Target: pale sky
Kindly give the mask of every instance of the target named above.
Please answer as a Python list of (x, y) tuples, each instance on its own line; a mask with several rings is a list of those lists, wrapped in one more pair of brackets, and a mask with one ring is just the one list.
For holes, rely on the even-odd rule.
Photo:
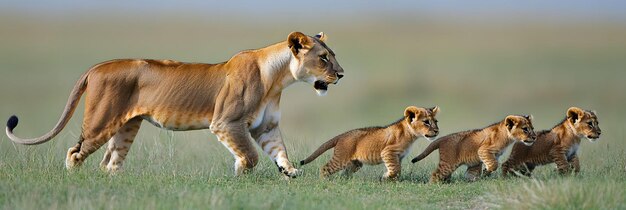
[(366, 16), (371, 13), (378, 14), (399, 15), (419, 15), (458, 18), (497, 18), (501, 17), (514, 18), (545, 18), (569, 20), (587, 19), (617, 21), (626, 21), (626, 1), (613, 0), (605, 1), (556, 0), (495, 1), (448, 1), (430, 0), (426, 1), (412, 0), (388, 1), (334, 0), (290, 1), (286, 0), (272, 1), (227, 1), (184, 0), (172, 1), (136, 0), (63, 0), (36, 1), (32, 0), (3, 0), (0, 4), (0, 12), (25, 15), (71, 15), (75, 13), (102, 13), (133, 14), (140, 15), (148, 13), (162, 13), (186, 15), (209, 15), (213, 13), (225, 14), (233, 17), (242, 16), (251, 16), (259, 18), (281, 16), (296, 16), (310, 18), (321, 16), (327, 17), (340, 16)]

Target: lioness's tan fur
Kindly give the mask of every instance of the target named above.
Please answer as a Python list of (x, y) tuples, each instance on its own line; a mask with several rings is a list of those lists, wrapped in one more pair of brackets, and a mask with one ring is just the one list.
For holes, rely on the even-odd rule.
[(78, 144), (68, 150), (66, 162), (67, 169), (80, 165), (91, 154), (108, 141), (109, 145), (100, 166), (112, 172), (119, 170), (143, 119), (159, 127), (172, 130), (189, 130), (209, 128), (230, 151), (235, 157), (235, 171), (237, 175), (254, 167), (259, 159), (252, 141), (256, 141), (277, 165), (282, 173), (288, 176), (294, 176), (297, 172), (288, 159), (278, 125), (280, 118), (279, 103), (282, 90), (296, 81), (309, 82), (321, 94), (325, 93), (328, 85), (336, 83), (343, 74), (343, 70), (335, 59), (335, 53), (324, 44), (326, 37), (322, 32), (314, 37), (307, 36), (299, 32), (292, 32), (285, 41), (264, 48), (239, 52), (227, 61), (218, 64), (188, 63), (169, 60), (131, 59), (112, 60), (96, 65), (81, 76), (73, 90), (63, 113), (57, 125), (46, 135), (32, 139), (23, 139), (13, 135), (13, 130), (17, 125), (17, 117), (12, 116), (7, 124), (7, 134), (12, 141), (24, 144), (38, 144), (48, 141), (62, 130), (73, 113), (83, 93), (85, 93), (85, 109), (81, 135)]

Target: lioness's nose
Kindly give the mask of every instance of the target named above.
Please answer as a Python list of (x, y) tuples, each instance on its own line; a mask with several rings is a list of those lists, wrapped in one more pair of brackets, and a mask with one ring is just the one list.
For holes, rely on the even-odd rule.
[(340, 79), (345, 76), (343, 75), (338, 73), (335, 75), (339, 78), (337, 79)]

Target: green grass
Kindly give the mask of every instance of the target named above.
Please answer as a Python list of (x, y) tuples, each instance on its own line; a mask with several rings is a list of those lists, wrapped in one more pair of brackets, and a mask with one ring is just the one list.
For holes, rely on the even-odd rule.
[[(144, 123), (127, 159), (124, 173), (113, 176), (101, 172), (97, 166), (103, 155), (102, 149), (91, 156), (80, 170), (70, 173), (64, 169), (65, 151), (77, 142), (82, 116), (82, 104), (63, 132), (50, 142), (36, 146), (15, 145), (0, 134), (0, 209), (350, 209), (482, 209), (486, 208), (523, 209), (623, 209), (626, 195), (626, 148), (623, 143), (626, 138), (626, 100), (624, 79), (626, 75), (626, 27), (617, 23), (591, 25), (535, 23), (492, 25), (429, 21), (368, 21), (301, 24), (289, 22), (264, 27), (244, 22), (223, 23), (168, 17), (149, 22), (125, 17), (24, 19), (14, 16), (0, 19), (0, 28), (11, 28), (0, 32), (0, 67), (0, 121), (15, 113), (21, 118), (15, 133), (24, 137), (38, 136), (52, 128), (62, 109), (70, 89), (80, 74), (94, 64), (108, 59), (129, 57), (164, 58), (198, 62), (217, 62), (225, 60), (239, 50), (261, 47), (283, 39), (290, 31), (301, 30), (309, 34), (324, 30), (329, 36), (329, 45), (337, 54), (346, 76), (338, 86), (331, 86), (327, 97), (316, 97), (310, 85), (295, 84), (283, 93), (281, 127), (291, 160), (295, 162), (307, 156), (323, 142), (340, 133), (353, 128), (387, 124), (399, 118), (407, 105), (440, 106), (439, 125), (443, 134), (485, 126), (510, 114), (534, 114), (536, 129), (546, 129), (560, 121), (569, 105), (597, 110), (603, 134), (597, 143), (582, 142), (580, 154), (583, 173), (577, 176), (561, 177), (555, 174), (553, 164), (539, 168), (534, 179), (502, 179), (495, 177), (471, 183), (462, 180), (463, 167), (455, 173), (451, 184), (433, 185), (425, 183), (436, 165), (438, 155), (434, 154), (417, 164), (403, 163), (401, 182), (379, 182), (384, 166), (367, 166), (350, 179), (336, 177), (330, 180), (318, 180), (318, 169), (329, 157), (329, 153), (304, 168), (303, 176), (288, 181), (282, 179), (273, 163), (260, 151), (262, 160), (252, 173), (241, 177), (233, 177), (233, 158), (209, 131), (167, 132)], [(427, 142), (421, 138), (413, 147), (409, 160), (426, 147)]]
[[(349, 179), (337, 175), (330, 180), (319, 180), (317, 170), (328, 158), (328, 154), (304, 168), (303, 176), (290, 180), (284, 180), (270, 161), (264, 158), (253, 173), (240, 177), (232, 177), (232, 161), (229, 154), (214, 140), (205, 140), (192, 137), (206, 133), (159, 132), (146, 123), (142, 133), (154, 139), (141, 138), (133, 145), (123, 173), (111, 176), (99, 170), (97, 165), (104, 152), (100, 151), (90, 157), (80, 170), (69, 172), (63, 168), (65, 147), (74, 141), (68, 134), (49, 144), (32, 147), (13, 145), (5, 139), (1, 144), (4, 152), (0, 156), (0, 204), (3, 209), (130, 209), (134, 208), (183, 209), (213, 208), (224, 209), (282, 209), (305, 208), (362, 209), (420, 209), (449, 208), (456, 209), (501, 207), (525, 209), (532, 208), (587, 209), (591, 208), (614, 209), (623, 208), (626, 180), (624, 166), (626, 160), (624, 149), (610, 149), (607, 143), (591, 144), (583, 141), (582, 151), (589, 151), (581, 154), (583, 171), (579, 176), (559, 177), (553, 170), (553, 166), (546, 166), (538, 169), (534, 178), (504, 179), (492, 177), (472, 183), (462, 181), (463, 167), (455, 173), (452, 184), (426, 184), (431, 171), (435, 168), (436, 155), (414, 165), (404, 162), (401, 182), (380, 182), (379, 178), (385, 170), (382, 166), (367, 166)], [(302, 144), (287, 143), (294, 160), (299, 160), (313, 149)], [(423, 148), (424, 140), (420, 140), (418, 148)], [(602, 157), (612, 157), (609, 161)]]
[[(598, 179), (598, 177), (585, 177), (568, 177), (566, 178), (554, 177), (548, 180), (536, 180), (520, 182), (520, 186), (512, 189), (508, 186), (502, 185), (497, 186), (495, 192), (490, 193), (485, 198), (485, 202), (492, 204), (488, 206), (499, 207), (509, 209), (622, 209), (626, 208), (626, 196), (624, 189), (626, 186), (626, 180), (622, 178), (614, 179)], [(623, 175), (623, 172), (617, 176)]]

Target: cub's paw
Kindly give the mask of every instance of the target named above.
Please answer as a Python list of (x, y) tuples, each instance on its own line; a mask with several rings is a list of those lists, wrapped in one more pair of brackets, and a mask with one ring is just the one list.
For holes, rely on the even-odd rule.
[(493, 171), (487, 170), (488, 169), (483, 169), (482, 173), (482, 177), (488, 177), (492, 175)]
[(382, 182), (393, 182), (398, 181), (398, 176), (392, 176), (388, 174), (386, 174), (384, 175), (380, 178), (381, 183)]

